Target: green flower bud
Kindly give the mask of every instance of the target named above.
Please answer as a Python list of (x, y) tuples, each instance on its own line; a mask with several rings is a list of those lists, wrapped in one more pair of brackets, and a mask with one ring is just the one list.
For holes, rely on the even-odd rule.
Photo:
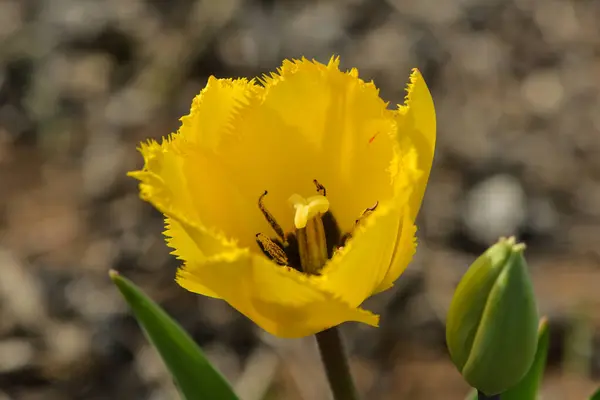
[(534, 359), (537, 343), (538, 314), (532, 286), (523, 254), (525, 245), (516, 243), (514, 238), (502, 239), (492, 246), (473, 263), (458, 285), (449, 309), (446, 328), (446, 340), (452, 360), (465, 379), (471, 386), (488, 395), (498, 394), (517, 384), (528, 371)]

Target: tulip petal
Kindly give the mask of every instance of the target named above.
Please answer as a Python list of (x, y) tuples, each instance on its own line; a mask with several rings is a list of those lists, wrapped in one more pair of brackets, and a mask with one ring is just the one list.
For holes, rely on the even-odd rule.
[[(235, 247), (235, 242), (228, 240), (220, 233), (209, 229), (200, 223), (187, 186), (187, 180), (182, 171), (182, 160), (174, 146), (173, 140), (163, 140), (162, 144), (151, 141), (147, 144), (142, 145), (140, 150), (144, 156), (145, 162), (144, 170), (131, 172), (128, 174), (140, 180), (140, 197), (149, 202), (167, 217), (167, 236), (174, 236), (170, 233), (176, 231), (178, 227), (184, 230), (194, 243), (195, 253), (183, 258), (190, 259), (197, 257), (201, 259)], [(177, 245), (178, 241), (170, 242), (176, 246), (177, 251), (185, 251), (184, 241)]]
[[(365, 82), (359, 78), (356, 70), (344, 72), (339, 69), (339, 59), (333, 57), (327, 65), (305, 59), (285, 61), (277, 73), (263, 79), (265, 87), (264, 98), (261, 108), (266, 120), (271, 121), (271, 129), (276, 128), (289, 144), (282, 155), (281, 170), (273, 173), (274, 186), (287, 189), (306, 197), (314, 192), (313, 179), (317, 180), (326, 187), (331, 209), (343, 231), (349, 231), (358, 215), (377, 201), (382, 202), (393, 197), (389, 167), (397, 146), (394, 112), (387, 110), (387, 104), (379, 96), (379, 91), (372, 82)], [(310, 150), (301, 147), (295, 142), (306, 143)], [(300, 170), (304, 173), (292, 176), (295, 170)], [(283, 172), (279, 177), (274, 175)]]
[(177, 282), (189, 291), (204, 293), (203, 288), (208, 287), (216, 294), (268, 332), (276, 336), (293, 338), (307, 336), (347, 321), (358, 321), (374, 326), (378, 325), (378, 316), (362, 309), (353, 307), (343, 300), (319, 286), (319, 282), (293, 269), (278, 266), (263, 257), (255, 255), (246, 250), (239, 250), (219, 255), (203, 263), (188, 263), (178, 271)]
[(253, 81), (242, 78), (238, 79), (218, 79), (211, 75), (208, 80), (206, 87), (193, 100), (190, 112), (187, 116), (181, 118), (182, 125), (179, 130), (180, 135), (185, 138), (188, 144), (197, 145), (204, 149), (216, 151), (223, 140), (228, 135), (232, 134), (232, 124), (235, 119), (240, 108), (247, 105), (253, 96), (263, 89), (259, 86), (255, 85)]
[[(172, 218), (167, 217), (165, 221), (166, 229), (164, 234), (167, 238), (167, 245), (175, 250), (170, 253), (182, 261), (193, 260), (196, 262), (206, 259), (206, 253), (201, 251), (200, 246), (205, 247), (198, 243), (211, 237), (209, 234), (205, 235), (194, 234), (194, 229), (188, 227), (186, 232), (185, 225)], [(220, 297), (206, 286), (198, 283), (195, 292), (214, 298)], [(196, 236), (196, 241), (192, 238)], [(226, 249), (227, 252), (232, 249)]]
[[(194, 99), (190, 114), (182, 118), (182, 125), (177, 133), (159, 143), (153, 140), (142, 144), (139, 149), (145, 160), (144, 168), (140, 171), (129, 172), (129, 175), (140, 180), (140, 196), (151, 203), (164, 214), (184, 224), (187, 230), (194, 226), (192, 236), (199, 240), (198, 245), (203, 252), (210, 253), (214, 251), (205, 247), (204, 239), (200, 238), (199, 234), (208, 234), (208, 246), (214, 248), (213, 236), (217, 242), (228, 241), (233, 243), (233, 239), (242, 239), (245, 246), (252, 245), (255, 232), (252, 226), (263, 220), (256, 204), (259, 192), (251, 197), (242, 196), (218, 163), (216, 153), (224, 140), (232, 139), (230, 133), (232, 122), (241, 108), (248, 105), (261, 89), (245, 79), (232, 80), (210, 77), (205, 89)], [(251, 223), (244, 223), (245, 219)]]
[(411, 261), (416, 251), (417, 244), (416, 235), (416, 226), (413, 222), (409, 213), (405, 212), (402, 219), (401, 225), (401, 229), (397, 236), (394, 246), (393, 255), (389, 267), (385, 276), (374, 291), (374, 293), (379, 293), (392, 287), (394, 283), (406, 269)]
[(436, 138), (436, 118), (433, 100), (424, 79), (418, 70), (414, 69), (411, 75), (404, 104), (400, 106), (396, 113), (397, 119), (398, 139), (400, 143), (402, 159), (400, 165), (402, 171), (419, 171), (419, 174), (413, 175), (411, 184), (414, 188), (410, 204), (410, 210), (411, 220), (415, 220), (422, 202), (433, 160)]
[(390, 207), (380, 206), (373, 215), (368, 218), (355, 231), (352, 237), (342, 249), (338, 251), (322, 270), (321, 278), (328, 289), (333, 292), (337, 293), (353, 306), (358, 306), (369, 296), (385, 277), (392, 258), (393, 246), (400, 222), (399, 207)]
[(408, 217), (406, 207), (396, 206), (381, 206), (356, 230), (352, 239), (348, 241), (345, 247), (336, 253), (332, 259), (323, 269), (321, 278), (327, 289), (338, 294), (353, 306), (357, 306), (374, 293), (388, 289), (405, 269), (412, 258), (415, 249), (414, 226)]
[(323, 272), (324, 278), (336, 293), (343, 293), (344, 298), (352, 304), (360, 304), (366, 297), (390, 288), (395, 280), (404, 272), (416, 250), (416, 228), (414, 221), (421, 205), (433, 159), (436, 129), (435, 111), (430, 93), (419, 71), (415, 69), (411, 75), (405, 102), (397, 112), (397, 139), (400, 144), (400, 151), (396, 153), (391, 168), (394, 185), (394, 196), (391, 208), (376, 211), (348, 244), (345, 249), (330, 261)]

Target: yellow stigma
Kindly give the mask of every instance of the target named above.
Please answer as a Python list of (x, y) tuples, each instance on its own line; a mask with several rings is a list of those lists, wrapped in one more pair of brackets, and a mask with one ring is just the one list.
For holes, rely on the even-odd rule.
[(289, 201), (295, 209), (294, 226), (295, 224), (296, 229), (300, 229), (305, 228), (309, 220), (328, 211), (329, 207), (329, 201), (325, 196), (317, 195), (306, 198), (294, 193), (289, 199)]

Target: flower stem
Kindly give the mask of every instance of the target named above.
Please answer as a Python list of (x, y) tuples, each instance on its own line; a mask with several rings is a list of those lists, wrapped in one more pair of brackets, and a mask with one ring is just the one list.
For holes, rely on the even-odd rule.
[(337, 327), (333, 327), (316, 334), (316, 338), (329, 383), (335, 400), (358, 400), (359, 398), (350, 371), (343, 344)]
[(483, 393), (480, 391), (478, 391), (478, 400), (499, 400), (501, 399), (501, 395), (499, 394), (491, 396), (488, 396)]

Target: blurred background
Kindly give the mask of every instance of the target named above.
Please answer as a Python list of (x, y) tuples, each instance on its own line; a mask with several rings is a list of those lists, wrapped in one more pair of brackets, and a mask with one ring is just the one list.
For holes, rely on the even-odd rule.
[(197, 296), (180, 289), (173, 280), (177, 264), (164, 243), (162, 216), (137, 198), (137, 184), (124, 173), (142, 166), (136, 145), (147, 137), (158, 138), (175, 130), (211, 73), (218, 77), (255, 76), (275, 69), (284, 58), (304, 56), (326, 62), (333, 53), (341, 55), (343, 68), (358, 67), (364, 79), (374, 79), (384, 99), (401, 103), (410, 67), (420, 67), (436, 101), (439, 131), (435, 162), (419, 223), (420, 246), (416, 258), (394, 289), (369, 300), (367, 307), (383, 315), (380, 329), (352, 324), (343, 325), (357, 382), (366, 399), (462, 399), (469, 390), (447, 357), (444, 341), (444, 319), (455, 285), (473, 259), (500, 235), (515, 234), (529, 244), (527, 254), (542, 312), (550, 317), (552, 340), (548, 371), (543, 387), (544, 399), (584, 399), (600, 381), (600, 2), (592, 0), (288, 0), (0, 0), (0, 400), (125, 399), (173, 399), (177, 397), (164, 367), (144, 338), (106, 274), (111, 267), (140, 285), (191, 333), (245, 399), (321, 400), (329, 395), (313, 340), (279, 340), (267, 335), (223, 302)]

